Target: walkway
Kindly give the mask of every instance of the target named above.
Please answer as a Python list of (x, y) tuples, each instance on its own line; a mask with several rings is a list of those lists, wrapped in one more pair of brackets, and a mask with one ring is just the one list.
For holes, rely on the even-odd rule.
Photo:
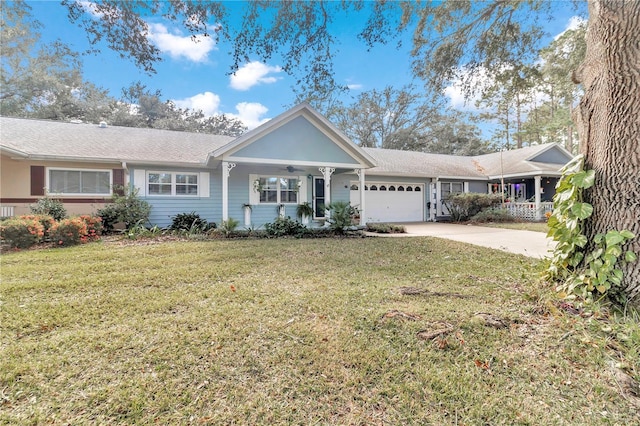
[(546, 238), (546, 233), (530, 231), (484, 227), (480, 226), (445, 223), (437, 223), (427, 222), (425, 223), (404, 223), (407, 233), (403, 234), (388, 234), (399, 237), (426, 236), (437, 237), (486, 247), (536, 258), (543, 258), (549, 256), (553, 246), (553, 242)]

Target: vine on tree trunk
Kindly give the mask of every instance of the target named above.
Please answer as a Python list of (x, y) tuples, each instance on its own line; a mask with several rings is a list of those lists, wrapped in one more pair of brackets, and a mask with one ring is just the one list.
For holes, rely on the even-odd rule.
[(557, 185), (554, 200), (553, 213), (548, 221), (549, 230), (548, 235), (557, 243), (553, 253), (549, 267), (546, 273), (547, 278), (558, 283), (556, 289), (563, 298), (573, 298), (578, 297), (590, 302), (597, 296), (608, 296), (620, 302), (624, 302), (621, 285), (624, 272), (619, 268), (621, 263), (637, 261), (637, 255), (631, 251), (623, 251), (622, 246), (636, 236), (628, 230), (611, 230), (604, 234), (596, 234), (590, 242), (583, 232), (583, 223), (593, 214), (593, 206), (583, 200), (583, 192), (595, 184), (595, 170), (584, 170), (584, 157), (580, 154), (562, 169), (563, 174)]

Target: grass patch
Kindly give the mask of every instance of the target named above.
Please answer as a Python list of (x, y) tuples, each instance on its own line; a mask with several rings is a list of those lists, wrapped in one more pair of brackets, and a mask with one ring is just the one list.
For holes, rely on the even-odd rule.
[[(171, 241), (167, 242), (102, 242), (62, 249), (3, 254), (0, 311), (0, 356), (1, 423), (16, 424), (168, 424), (185, 423), (240, 424), (631, 424), (637, 421), (637, 408), (624, 396), (610, 366), (613, 361), (638, 380), (637, 323), (587, 318), (542, 302), (536, 260), (436, 238), (364, 239)], [(419, 338), (445, 324), (446, 331), (431, 340)], [(478, 312), (497, 318), (505, 326), (493, 327)]]
[(542, 232), (547, 233), (549, 229), (546, 222), (524, 222), (502, 223), (497, 223), (483, 223), (478, 225), (480, 226), (496, 228), (512, 229), (519, 230), (525, 230), (537, 232)]

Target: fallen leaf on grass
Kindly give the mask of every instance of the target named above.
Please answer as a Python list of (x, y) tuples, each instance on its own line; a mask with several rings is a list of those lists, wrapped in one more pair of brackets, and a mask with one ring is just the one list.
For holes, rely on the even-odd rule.
[(417, 338), (424, 340), (431, 340), (435, 338), (452, 332), (454, 328), (451, 324), (444, 322), (439, 322), (431, 324), (432, 328), (419, 331), (417, 334)]
[(383, 315), (383, 318), (394, 318), (398, 317), (402, 319), (412, 320), (413, 321), (417, 320), (421, 318), (419, 315), (410, 313), (403, 312), (396, 310), (391, 310)]
[(236, 292), (236, 289), (234, 285), (230, 285), (230, 288), (232, 292)]

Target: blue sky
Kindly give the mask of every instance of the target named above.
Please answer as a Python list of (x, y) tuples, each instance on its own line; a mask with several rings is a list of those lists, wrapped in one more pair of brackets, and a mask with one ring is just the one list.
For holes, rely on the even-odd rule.
[[(208, 115), (224, 113), (239, 117), (250, 129), (285, 111), (295, 101), (291, 86), (295, 80), (283, 72), (277, 59), (264, 64), (255, 59), (243, 65), (234, 77), (228, 75), (231, 59), (227, 47), (211, 38), (194, 43), (186, 32), (176, 24), (155, 17), (149, 20), (153, 41), (162, 52), (163, 61), (156, 65), (157, 73), (150, 76), (137, 69), (132, 62), (121, 58), (104, 46), (100, 46), (101, 54), (85, 56), (83, 72), (85, 79), (109, 91), (112, 96), (120, 98), (121, 89), (139, 80), (152, 90), (160, 89), (164, 99), (170, 99), (180, 106), (202, 110)], [(355, 36), (360, 27), (357, 23), (363, 21), (363, 17), (348, 16), (336, 20), (334, 34), (338, 34), (341, 41), (334, 63), (337, 82), (351, 86), (350, 95), (356, 96), (363, 91), (383, 88), (389, 84), (397, 88), (414, 82), (419, 88), (421, 82), (413, 80), (410, 70), (409, 41), (399, 50), (394, 42), (366, 51), (365, 46)], [(41, 31), (44, 42), (59, 39), (80, 52), (89, 46), (84, 31), (68, 21), (65, 8), (57, 0), (44, 1), (29, 1), (33, 14), (44, 26)], [(569, 27), (574, 12), (569, 1), (556, 1), (557, 11), (547, 27), (549, 40)], [(447, 92), (452, 105), (464, 109), (459, 92), (452, 88)]]

